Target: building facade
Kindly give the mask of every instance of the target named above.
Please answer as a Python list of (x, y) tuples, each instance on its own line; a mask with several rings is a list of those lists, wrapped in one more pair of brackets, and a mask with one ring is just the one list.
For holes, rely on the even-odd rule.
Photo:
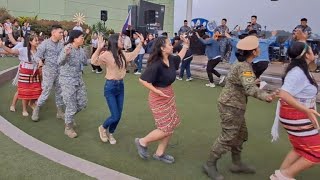
[[(38, 19), (59, 20), (64, 20), (73, 21), (73, 16), (77, 13), (83, 13), (86, 17), (86, 23), (90, 25), (94, 24), (100, 21), (100, 14), (101, 10), (108, 10), (108, 21), (106, 22), (106, 26), (115, 30), (116, 31), (120, 31), (123, 25), (125, 20), (128, 13), (128, 5), (138, 5), (140, 0), (0, 0), (0, 7), (6, 8), (12, 15), (16, 17), (21, 16), (29, 16), (31, 17), (38, 16)], [(146, 0), (146, 1), (163, 5), (165, 5), (164, 30), (170, 33), (173, 33), (174, 5), (174, 0)]]

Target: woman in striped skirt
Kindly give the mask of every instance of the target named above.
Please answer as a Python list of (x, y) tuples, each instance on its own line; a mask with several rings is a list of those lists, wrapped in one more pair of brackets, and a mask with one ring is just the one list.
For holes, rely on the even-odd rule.
[(308, 65), (314, 63), (315, 57), (310, 47), (304, 42), (295, 41), (288, 50), (288, 54), (292, 60), (285, 73), (279, 95), (280, 99), (278, 103), (276, 120), (273, 129), (272, 133), (275, 138), (277, 127), (279, 121), (287, 132), (292, 146), (292, 148), (284, 160), (279, 170), (276, 170), (274, 174), (270, 176), (270, 180), (292, 180), (301, 172), (319, 163), (320, 163), (320, 135), (318, 129), (319, 128), (317, 118), (320, 114), (316, 110), (316, 97), (318, 90), (318, 85), (311, 75), (308, 70)]
[[(27, 107), (28, 103), (33, 104), (37, 100), (40, 95), (42, 90), (41, 87), (40, 72), (37, 64), (34, 60), (34, 54), (36, 53), (36, 49), (39, 43), (37, 35), (30, 35), (25, 38), (24, 42), (18, 43), (15, 47), (11, 49), (7, 47), (0, 41), (0, 46), (6, 51), (11, 54), (16, 54), (21, 62), (19, 66), (18, 89), (18, 99), (22, 99), (23, 110), (22, 115), (24, 116), (28, 116)], [(5, 27), (8, 32), (8, 36), (12, 38), (12, 29), (9, 27)]]
[(180, 61), (185, 55), (189, 47), (189, 41), (181, 36), (184, 43), (182, 49), (177, 56), (172, 55), (173, 51), (173, 47), (168, 38), (164, 37), (160, 37), (155, 40), (153, 50), (148, 60), (148, 64), (147, 68), (140, 78), (140, 82), (147, 88), (150, 90), (148, 99), (150, 108), (155, 119), (156, 129), (152, 131), (146, 136), (142, 138), (136, 138), (135, 143), (137, 147), (139, 156), (144, 159), (148, 159), (149, 155), (147, 151), (147, 147), (151, 142), (159, 141), (158, 147), (153, 157), (154, 159), (168, 163), (173, 163), (175, 159), (171, 156), (164, 153), (175, 128), (180, 124), (180, 120), (177, 114), (176, 109), (175, 96), (171, 85), (175, 80), (176, 76), (176, 72), (179, 68)]

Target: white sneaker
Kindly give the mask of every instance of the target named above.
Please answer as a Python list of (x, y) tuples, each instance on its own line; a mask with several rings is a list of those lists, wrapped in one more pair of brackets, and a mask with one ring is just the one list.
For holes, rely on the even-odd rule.
[(109, 138), (108, 140), (107, 132), (105, 131), (108, 131), (101, 126), (99, 126), (98, 131), (99, 131), (99, 135), (102, 142), (108, 142)]
[(103, 72), (101, 71), (96, 70), (95, 73), (97, 74), (101, 74)]
[(183, 79), (177, 76), (176, 79), (182, 81), (180, 80), (184, 80)]
[(220, 76), (220, 79), (219, 84), (223, 83), (225, 79), (225, 76)]
[(96, 70), (92, 70), (92, 72), (96, 72)]
[(189, 82), (187, 81), (192, 81), (194, 79), (191, 77), (189, 78), (187, 78), (186, 81)]
[(215, 84), (213, 83), (209, 83), (205, 85), (208, 87), (210, 87), (214, 88), (215, 86)]
[(138, 72), (138, 71), (133, 74), (135, 75), (141, 75), (141, 72)]
[(108, 137), (110, 144), (114, 145), (115, 143), (116, 145), (116, 140), (113, 136), (112, 134), (108, 134)]

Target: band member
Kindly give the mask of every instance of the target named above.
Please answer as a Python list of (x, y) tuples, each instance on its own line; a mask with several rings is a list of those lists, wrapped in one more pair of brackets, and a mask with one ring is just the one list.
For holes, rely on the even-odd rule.
[(301, 20), (301, 24), (296, 26), (294, 29), (294, 31), (298, 29), (302, 29), (300, 30), (308, 35), (308, 38), (311, 36), (312, 32), (311, 26), (310, 28), (307, 24), (308, 20), (306, 18), (302, 18)]
[(188, 21), (186, 20), (184, 20), (184, 24), (180, 29), (179, 28), (178, 35), (180, 35), (187, 32), (191, 30), (191, 29), (188, 25)]
[(265, 91), (259, 89), (256, 85), (255, 81), (256, 79), (252, 69), (251, 64), (254, 58), (259, 56), (260, 52), (258, 38), (254, 36), (249, 36), (239, 41), (237, 45), (237, 54), (238, 62), (231, 69), (226, 79), (226, 84), (221, 93), (218, 100), (218, 105), (221, 121), (222, 131), (220, 135), (216, 140), (211, 149), (209, 158), (203, 167), (204, 170), (210, 178), (217, 180), (223, 179), (223, 176), (217, 171), (217, 162), (225, 152), (231, 151), (232, 157), (232, 165), (230, 169), (232, 173), (255, 173), (255, 169), (252, 167), (242, 162), (241, 155), (243, 143), (248, 140), (248, 133), (245, 120), (245, 114), (248, 95), (261, 100), (269, 102), (272, 101), (273, 95), (269, 94)]
[(226, 26), (227, 20), (225, 18), (221, 20), (221, 25), (217, 27), (214, 31), (214, 33), (218, 32), (219, 34), (218, 42), (220, 43), (220, 49), (223, 63), (224, 62), (228, 62), (229, 60), (228, 53), (229, 42), (225, 35), (226, 32), (229, 33), (229, 29), (227, 25)]
[(252, 16), (251, 17), (251, 22), (248, 26), (245, 31), (248, 33), (250, 32), (248, 31), (255, 30), (256, 30), (259, 37), (261, 35), (261, 31), (262, 29), (261, 25), (257, 23), (257, 17), (258, 16), (254, 15)]

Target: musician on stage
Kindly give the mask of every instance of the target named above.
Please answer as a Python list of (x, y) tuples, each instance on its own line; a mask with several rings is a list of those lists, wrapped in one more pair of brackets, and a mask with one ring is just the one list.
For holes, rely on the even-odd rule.
[(297, 29), (301, 29), (302, 31), (303, 32), (308, 34), (308, 37), (309, 39), (312, 33), (312, 29), (307, 25), (308, 20), (306, 18), (302, 18), (301, 20), (301, 24), (295, 27), (294, 30), (295, 31)]
[(222, 62), (227, 62), (229, 61), (229, 57), (227, 52), (228, 50), (229, 41), (228, 40), (225, 35), (226, 32), (229, 33), (229, 29), (227, 25), (226, 26), (227, 20), (225, 18), (221, 20), (221, 25), (217, 27), (214, 31), (214, 33), (218, 32), (218, 41), (220, 44), (220, 49), (222, 58)]
[(245, 31), (248, 33), (248, 32), (252, 30), (256, 30), (259, 37), (261, 34), (261, 25), (257, 23), (257, 17), (258, 16), (254, 15), (252, 16), (251, 17), (251, 22), (248, 26)]

